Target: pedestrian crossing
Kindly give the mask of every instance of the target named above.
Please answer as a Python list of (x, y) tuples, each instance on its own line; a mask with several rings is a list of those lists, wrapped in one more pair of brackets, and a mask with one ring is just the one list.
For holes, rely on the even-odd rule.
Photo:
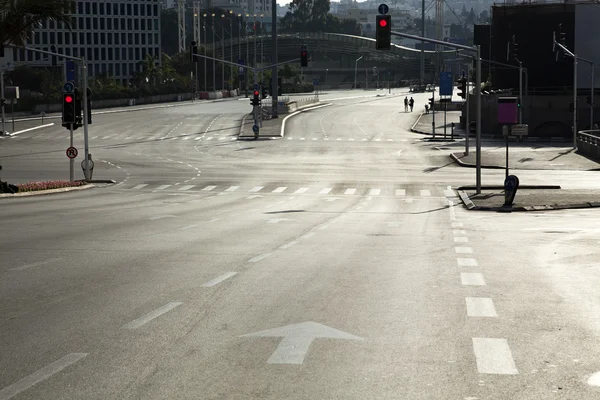
[[(205, 142), (231, 142), (246, 138), (238, 138), (238, 136), (215, 136), (196, 134), (172, 136), (164, 136), (164, 134), (135, 136), (119, 134), (111, 134), (109, 135), (90, 135), (89, 140), (93, 143), (109, 141), (140, 142), (159, 142), (163, 141), (176, 142), (184, 142), (197, 144)], [(341, 137), (325, 137), (321, 136), (313, 137), (303, 137), (293, 136), (279, 139), (286, 141), (337, 142), (378, 142), (382, 143), (397, 142), (408, 142), (408, 139), (389, 138)], [(66, 141), (71, 140), (69, 136), (64, 134), (54, 135), (45, 132), (43, 133), (36, 133), (13, 136), (3, 136), (0, 138), (19, 141), (36, 140), (46, 141), (50, 140), (55, 141)]]
[(411, 187), (400, 188), (391, 186), (383, 187), (369, 187), (358, 185), (345, 184), (314, 186), (283, 186), (279, 184), (266, 184), (254, 186), (244, 186), (240, 184), (187, 184), (183, 185), (177, 184), (163, 184), (139, 183), (130, 185), (118, 185), (118, 189), (132, 191), (168, 192), (227, 193), (247, 194), (256, 195), (273, 194), (316, 195), (333, 196), (337, 195), (350, 196), (383, 196), (427, 198), (434, 197), (447, 197), (449, 190), (445, 187), (433, 187), (426, 189)]

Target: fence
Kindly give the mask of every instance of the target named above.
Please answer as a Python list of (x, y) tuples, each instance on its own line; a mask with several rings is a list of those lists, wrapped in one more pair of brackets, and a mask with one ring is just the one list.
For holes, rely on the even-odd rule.
[(587, 157), (596, 161), (600, 162), (600, 130), (590, 130), (588, 131), (579, 131), (576, 136), (577, 147), (579, 152)]

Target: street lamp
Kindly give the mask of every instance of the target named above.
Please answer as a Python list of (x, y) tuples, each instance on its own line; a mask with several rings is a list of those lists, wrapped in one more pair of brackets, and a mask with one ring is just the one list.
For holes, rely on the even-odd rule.
[(355, 75), (354, 88), (357, 89), (357, 67), (358, 61), (362, 59), (363, 57), (364, 56), (360, 56), (355, 62)]
[[(230, 60), (233, 64), (234, 61), (233, 52), (233, 28), (232, 30), (233, 22), (233, 10), (229, 10), (230, 30), (230, 39), (229, 37), (230, 43)], [(233, 69), (233, 65), (230, 65), (230, 79), (233, 86), (233, 77), (234, 73)]]
[(213, 13), (211, 14), (212, 20), (212, 24), (211, 22), (212, 30), (212, 47), (213, 67), (213, 91), (216, 91), (216, 77), (215, 48), (215, 14)]
[[(222, 31), (221, 39), (222, 59), (224, 60), (226, 59), (225, 54), (225, 47), (224, 38), (225, 40), (224, 31), (224, 22), (221, 23)], [(222, 63), (222, 85), (221, 90), (225, 90), (225, 65), (226, 64)], [(221, 14), (222, 21), (225, 17), (225, 14)]]

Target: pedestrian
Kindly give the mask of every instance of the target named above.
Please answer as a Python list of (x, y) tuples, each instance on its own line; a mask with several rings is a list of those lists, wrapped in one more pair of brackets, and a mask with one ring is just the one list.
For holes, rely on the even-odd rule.
[(413, 111), (414, 103), (414, 99), (411, 97), (409, 101), (410, 110), (411, 112)]
[(408, 103), (409, 105), (408, 97), (405, 97), (404, 101), (405, 111), (406, 112), (408, 112)]
[(425, 113), (428, 114), (429, 114), (429, 106), (427, 103), (425, 106)]

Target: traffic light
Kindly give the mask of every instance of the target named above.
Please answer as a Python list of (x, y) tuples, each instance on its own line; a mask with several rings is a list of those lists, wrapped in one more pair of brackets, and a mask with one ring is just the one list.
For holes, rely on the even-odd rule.
[(431, 111), (435, 110), (434, 109), (434, 98), (432, 97), (433, 98), (429, 98), (429, 106)]
[(75, 100), (75, 124), (74, 128), (83, 125), (82, 115), (83, 103), (83, 97), (80, 93), (80, 90), (77, 88), (75, 88), (74, 96)]
[(461, 98), (465, 99), (467, 95), (467, 79), (463, 77), (458, 80), (459, 84), (459, 90), (460, 90), (458, 94)]
[(63, 124), (75, 124), (76, 120), (76, 99), (74, 93), (63, 93), (63, 108), (62, 113), (63, 111), (62, 120)]
[(92, 124), (92, 101), (91, 103), (92, 92), (90, 88), (88, 86), (87, 91), (87, 119), (88, 125)]
[(521, 106), (521, 99), (519, 98), (517, 98), (517, 107), (520, 108)]
[(513, 34), (511, 41), (508, 42), (507, 51), (507, 61), (515, 60), (519, 61), (519, 46), (514, 35)]
[(301, 51), (301, 67), (308, 67), (308, 55), (307, 50), (305, 45), (303, 45)]
[(192, 41), (190, 47), (190, 63), (197, 63), (198, 61), (198, 57), (194, 56), (194, 54), (198, 54), (198, 49), (196, 41)]
[(562, 29), (562, 24), (559, 24), (558, 26), (559, 32), (558, 39), (559, 43), (566, 47), (566, 32), (563, 32)]
[(391, 47), (391, 15), (376, 15), (376, 50), (389, 50)]
[(253, 92), (253, 97), (251, 101), (251, 105), (256, 106), (260, 105), (260, 96), (259, 98), (260, 93), (258, 89), (255, 89)]

